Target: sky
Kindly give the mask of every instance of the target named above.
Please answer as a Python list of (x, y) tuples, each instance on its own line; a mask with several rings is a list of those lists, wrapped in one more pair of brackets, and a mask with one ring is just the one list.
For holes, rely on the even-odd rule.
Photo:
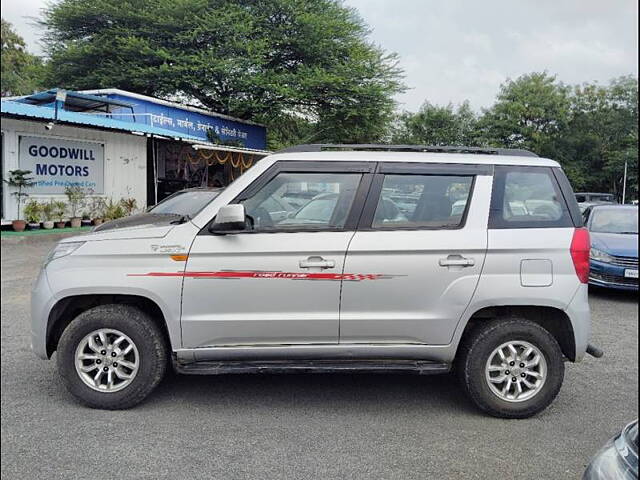
[[(415, 112), (425, 100), (437, 105), (459, 104), (468, 99), (475, 111), (491, 105), (500, 86), (505, 80), (535, 71), (547, 71), (565, 83), (574, 84), (596, 81), (603, 84), (618, 76), (638, 73), (638, 6), (635, 0), (344, 0), (345, 5), (356, 8), (372, 31), (369, 39), (386, 50), (400, 55), (399, 65), (405, 72), (404, 81), (409, 90), (397, 97), (399, 108)], [(29, 50), (38, 54), (42, 51), (39, 41), (41, 32), (29, 18), (37, 16), (47, 0), (0, 0), (3, 15), (26, 40)]]

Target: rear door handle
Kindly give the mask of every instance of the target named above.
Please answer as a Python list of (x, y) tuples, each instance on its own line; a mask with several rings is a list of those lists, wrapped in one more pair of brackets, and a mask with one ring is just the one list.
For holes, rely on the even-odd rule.
[(326, 260), (321, 257), (317, 256), (313, 256), (308, 258), (305, 260), (299, 260), (299, 268), (313, 268), (328, 269), (335, 268), (335, 260)]
[(443, 267), (457, 266), (458, 267), (469, 267), (475, 265), (475, 260), (471, 258), (466, 258), (459, 255), (449, 255), (448, 257), (439, 260), (439, 265)]

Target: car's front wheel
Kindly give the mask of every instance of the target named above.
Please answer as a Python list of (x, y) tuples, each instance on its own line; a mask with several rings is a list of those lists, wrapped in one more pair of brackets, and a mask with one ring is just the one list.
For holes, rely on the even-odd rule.
[(167, 345), (161, 332), (154, 322), (142, 311), (131, 305), (100, 305), (84, 312), (72, 321), (64, 331), (60, 339), (57, 350), (57, 362), (59, 371), (66, 386), (71, 393), (84, 404), (94, 408), (111, 409), (123, 409), (132, 407), (142, 401), (158, 384), (165, 374), (167, 363)]
[(524, 318), (510, 317), (480, 323), (473, 328), (463, 340), (458, 355), (457, 370), (463, 387), (473, 401), (479, 408), (493, 416), (505, 418), (526, 418), (536, 414), (550, 405), (559, 392), (564, 378), (564, 361), (562, 352), (555, 338), (541, 326)]

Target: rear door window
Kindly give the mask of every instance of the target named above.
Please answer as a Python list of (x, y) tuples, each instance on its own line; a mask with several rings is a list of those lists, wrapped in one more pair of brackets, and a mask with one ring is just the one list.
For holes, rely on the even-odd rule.
[(490, 219), (490, 228), (539, 228), (572, 227), (573, 223), (569, 214), (566, 202), (551, 169), (544, 167), (509, 167), (499, 166), (495, 170)]
[(474, 176), (435, 175), (428, 175), (385, 175), (373, 220), (372, 227), (378, 229), (390, 228), (394, 229), (411, 228), (422, 228), (433, 229), (456, 228), (462, 225), (473, 183)]

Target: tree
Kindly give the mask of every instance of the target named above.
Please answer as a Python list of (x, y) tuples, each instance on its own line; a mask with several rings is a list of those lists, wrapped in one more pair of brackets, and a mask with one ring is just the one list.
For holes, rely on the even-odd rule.
[(43, 65), (42, 60), (38, 57), (27, 52), (24, 40), (13, 29), (11, 24), (3, 19), (1, 19), (1, 61), (0, 92), (2, 96), (30, 94), (42, 87)]
[(396, 124), (391, 136), (391, 143), (408, 144), (449, 145), (464, 145), (469, 146), (475, 144), (475, 131), (477, 119), (475, 114), (471, 109), (467, 101), (456, 108), (451, 104), (444, 106), (437, 106), (426, 101), (417, 113), (403, 112), (397, 119)]
[(17, 208), (17, 220), (21, 220), (21, 205), (29, 194), (23, 191), (24, 190), (33, 187), (36, 183), (31, 175), (32, 171), (28, 170), (17, 169), (9, 171), (9, 180), (3, 180), (8, 186), (12, 187), (16, 190), (10, 194), (16, 198)]
[(555, 155), (568, 171), (572, 180), (577, 188), (616, 193), (621, 196), (625, 160), (629, 167), (628, 192), (637, 196), (638, 188), (638, 79), (628, 76), (612, 80), (609, 85), (603, 86), (593, 83), (574, 87), (571, 97), (570, 117), (562, 136), (554, 145)]
[(478, 123), (478, 131), (479, 141), (484, 144), (509, 148), (522, 148), (531, 150), (539, 154), (546, 155), (550, 150), (550, 142), (561, 133), (568, 120), (570, 102), (569, 97), (570, 89), (545, 72), (524, 75), (514, 80), (509, 80), (500, 87), (496, 102), (491, 108), (485, 111)]
[(368, 28), (354, 10), (343, 6), (340, 0), (63, 0), (48, 6), (41, 21), (46, 29), (45, 41), (50, 58), (49, 79), (52, 84), (72, 89), (114, 87), (167, 98), (179, 96), (194, 100), (214, 111), (265, 123), (277, 138), (282, 138), (279, 131), (282, 118), (300, 118), (311, 125), (317, 141), (371, 141), (382, 135), (394, 107), (393, 95), (402, 89), (396, 57), (371, 44), (367, 39)]

